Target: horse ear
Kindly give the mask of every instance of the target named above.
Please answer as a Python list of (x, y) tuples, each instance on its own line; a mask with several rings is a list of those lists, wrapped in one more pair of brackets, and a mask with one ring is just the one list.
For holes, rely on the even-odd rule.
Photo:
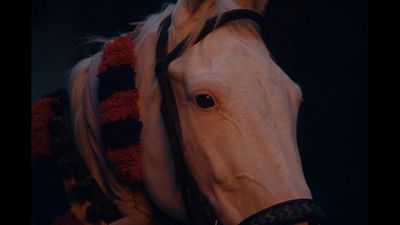
[(207, 0), (177, 0), (176, 6), (175, 9), (175, 17), (173, 21), (174, 25), (174, 26), (178, 26), (182, 24), (198, 11), (201, 6)]
[(190, 16), (190, 14), (194, 14), (205, 1), (206, 3), (206, 0), (178, 0), (176, 4), (178, 9), (183, 10), (185, 10)]
[(190, 13), (192, 13), (196, 12), (199, 7), (206, 1), (204, 0), (184, 0), (187, 2)]
[(253, 9), (261, 13), (263, 13), (268, 2), (268, 0), (234, 0), (237, 4), (244, 8), (248, 8)]

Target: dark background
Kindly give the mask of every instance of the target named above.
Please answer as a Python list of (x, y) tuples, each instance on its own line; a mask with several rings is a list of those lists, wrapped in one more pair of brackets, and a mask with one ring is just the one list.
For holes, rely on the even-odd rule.
[[(366, 0), (271, 0), (265, 12), (269, 25), (270, 40), (268, 46), (279, 64), (293, 80), (303, 88), (304, 99), (300, 111), (298, 129), (298, 138), (305, 176), (317, 201), (321, 203), (334, 225), (368, 225), (368, 36), (368, 5)], [(147, 15), (157, 12), (163, 4), (160, 0), (122, 0), (118, 1), (106, 0), (32, 0), (32, 79), (31, 100), (35, 101), (41, 96), (67, 84), (67, 72), (77, 61), (96, 52), (98, 48), (92, 45), (82, 45), (88, 35), (97, 35), (110, 37), (130, 30), (129, 22), (143, 20)]]

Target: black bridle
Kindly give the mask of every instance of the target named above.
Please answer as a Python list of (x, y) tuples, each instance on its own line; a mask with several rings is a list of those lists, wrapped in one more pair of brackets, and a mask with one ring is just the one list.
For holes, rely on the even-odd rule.
[[(197, 225), (211, 225), (218, 221), (214, 213), (207, 200), (200, 191), (185, 161), (183, 154), (182, 135), (178, 111), (174, 94), (168, 75), (168, 67), (171, 62), (181, 56), (185, 49), (186, 39), (181, 42), (169, 53), (167, 53), (168, 39), (168, 30), (171, 24), (172, 17), (169, 14), (161, 23), (159, 29), (159, 36), (156, 48), (156, 63), (155, 72), (159, 82), (162, 100), (161, 103), (161, 111), (163, 118), (175, 164), (175, 168), (176, 182), (181, 190), (187, 217), (190, 224)], [(240, 223), (240, 225), (250, 225), (254, 224), (263, 225), (283, 225), (292, 224), (300, 222), (309, 222), (309, 224), (325, 224), (325, 217), (320, 207), (310, 199), (298, 199), (281, 203), (261, 211), (249, 217)], [(199, 35), (194, 44), (200, 41), (215, 29), (222, 26), (227, 23), (235, 20), (244, 19), (251, 20), (260, 26), (260, 35), (265, 44), (267, 39), (266, 30), (266, 22), (263, 16), (251, 10), (239, 9), (225, 12), (220, 17), (216, 17), (208, 20)]]

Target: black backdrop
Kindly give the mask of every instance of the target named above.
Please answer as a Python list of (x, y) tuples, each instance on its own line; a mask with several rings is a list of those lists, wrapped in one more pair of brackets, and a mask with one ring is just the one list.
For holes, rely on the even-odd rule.
[[(304, 98), (300, 111), (298, 129), (298, 139), (305, 175), (315, 197), (325, 208), (334, 225), (360, 225), (368, 223), (368, 37), (368, 3), (364, 0), (271, 0), (264, 14), (269, 22), (270, 39), (268, 46), (279, 64), (293, 80), (300, 84), (303, 90)], [(94, 53), (97, 49), (93, 47), (80, 45), (88, 35), (113, 36), (130, 30), (129, 22), (143, 20), (145, 16), (158, 11), (164, 3), (156, 0), (122, 0), (118, 1), (106, 0), (32, 0), (32, 101), (36, 101), (42, 95), (66, 86), (68, 70), (80, 59)]]

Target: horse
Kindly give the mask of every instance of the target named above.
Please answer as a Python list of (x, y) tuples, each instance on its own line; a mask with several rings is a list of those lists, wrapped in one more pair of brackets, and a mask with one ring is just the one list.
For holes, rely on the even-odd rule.
[[(160, 13), (149, 16), (144, 22), (136, 23), (133, 31), (106, 42), (102, 51), (81, 61), (72, 69), (68, 93), (71, 130), (76, 148), (89, 174), (102, 194), (114, 205), (120, 216), (109, 224), (169, 224), (166, 218), (170, 218), (174, 223), (235, 225), (240, 224), (278, 224), (291, 222), (295, 224), (319, 224), (306, 216), (298, 217), (305, 210), (307, 215), (320, 209), (312, 203), (312, 196), (303, 174), (296, 138), (296, 126), (299, 107), (302, 99), (301, 89), (275, 62), (269, 52), (264, 39), (259, 33), (260, 17), (267, 4), (267, 0), (179, 0), (174, 4), (168, 4)], [(80, 205), (72, 208), (79, 219), (85, 221)], [(86, 202), (82, 211), (90, 204)], [(165, 216), (156, 217), (157, 212)], [(205, 27), (211, 28), (204, 34)], [(71, 188), (74, 182), (65, 186)]]

